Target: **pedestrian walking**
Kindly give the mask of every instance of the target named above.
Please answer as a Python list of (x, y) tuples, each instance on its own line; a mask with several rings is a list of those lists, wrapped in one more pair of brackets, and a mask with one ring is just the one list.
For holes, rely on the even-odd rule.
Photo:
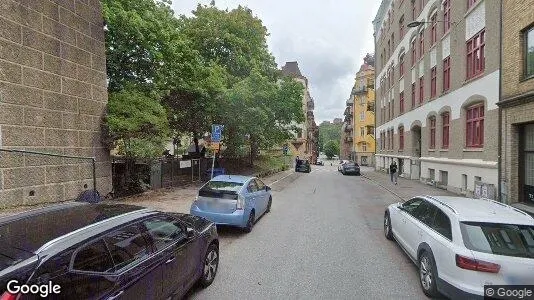
[(390, 172), (391, 182), (397, 185), (398, 180), (397, 165), (395, 161), (393, 161), (389, 168), (390, 170)]

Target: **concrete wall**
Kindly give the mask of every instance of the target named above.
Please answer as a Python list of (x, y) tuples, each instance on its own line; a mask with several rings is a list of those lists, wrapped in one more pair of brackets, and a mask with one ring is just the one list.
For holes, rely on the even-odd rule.
[[(109, 151), (100, 144), (100, 125), (107, 101), (105, 43), (100, 2), (96, 0), (68, 0), (60, 1), (38, 0), (27, 1), (17, 0), (1, 0), (0, 5), (0, 147), (31, 150), (78, 156), (96, 156), (97, 162), (98, 191), (105, 196), (111, 189), (111, 169)], [(60, 201), (76, 197), (84, 188), (84, 184), (92, 185), (91, 167), (85, 162), (67, 159), (0, 153), (0, 207)], [(29, 196), (32, 190), (35, 196)]]

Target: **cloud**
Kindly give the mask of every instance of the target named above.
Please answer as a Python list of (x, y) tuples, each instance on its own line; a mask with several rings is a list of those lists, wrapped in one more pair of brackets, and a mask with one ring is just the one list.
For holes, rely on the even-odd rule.
[[(296, 0), (289, 1), (285, 0), (216, 0), (216, 5), (223, 9), (236, 7), (240, 4), (249, 7), (263, 22), (269, 31), (268, 44), (280, 67), (288, 61), (298, 61), (302, 74), (308, 78), (310, 86), (310, 93), (315, 101), (315, 117), (318, 124), (325, 120), (331, 120), (342, 115), (354, 81), (355, 73), (359, 68), (366, 53), (373, 52), (374, 44), (372, 32), (372, 22), (381, 1), (327, 0), (316, 1)], [(191, 11), (195, 9), (198, 2), (202, 4), (209, 4), (210, 0), (197, 1), (193, 0), (173, 0), (173, 8), (177, 14), (191, 15)]]

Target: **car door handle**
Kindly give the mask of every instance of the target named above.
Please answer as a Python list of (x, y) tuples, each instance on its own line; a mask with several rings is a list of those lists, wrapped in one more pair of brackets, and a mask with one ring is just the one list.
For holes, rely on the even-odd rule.
[(174, 256), (170, 258), (164, 263), (167, 264), (168, 264), (175, 260), (176, 257)]
[(121, 291), (117, 293), (112, 296), (111, 296), (106, 299), (111, 300), (118, 299), (124, 292), (122, 289)]

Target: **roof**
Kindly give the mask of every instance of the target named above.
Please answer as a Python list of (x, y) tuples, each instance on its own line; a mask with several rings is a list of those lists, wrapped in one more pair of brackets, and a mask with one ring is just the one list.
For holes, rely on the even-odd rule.
[(233, 182), (240, 183), (244, 183), (254, 177), (251, 176), (235, 175), (228, 174), (230, 175), (220, 175), (216, 176), (211, 180), (214, 181)]
[(461, 197), (445, 196), (427, 196), (426, 198), (431, 200), (435, 199), (447, 205), (456, 211), (460, 221), (491, 222), (498, 223), (525, 224), (534, 225), (534, 219), (528, 214), (508, 205), (493, 200), (485, 199), (478, 199)]
[(86, 227), (92, 224), (106, 220), (116, 216), (143, 209), (143, 207), (121, 204), (99, 204), (77, 203), (69, 203), (32, 211), (0, 220), (0, 244), (30, 252), (35, 252), (42, 246), (50, 241), (82, 228)]
[(286, 62), (286, 64), (282, 67), (282, 71), (284, 75), (298, 77), (302, 77), (302, 75), (298, 66), (298, 62), (297, 61), (294, 61), (290, 62)]
[(359, 72), (371, 70), (374, 70), (374, 67), (368, 64), (365, 64), (365, 63), (361, 65)]

